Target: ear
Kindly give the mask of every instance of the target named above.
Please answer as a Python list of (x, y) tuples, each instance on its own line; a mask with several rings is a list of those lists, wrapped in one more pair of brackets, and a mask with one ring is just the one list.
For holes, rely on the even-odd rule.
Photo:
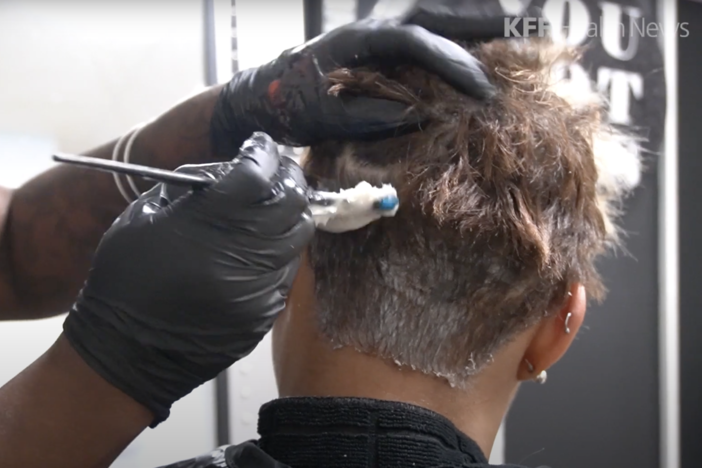
[(565, 353), (572, 343), (583, 322), (586, 310), (586, 295), (585, 288), (579, 284), (575, 284), (570, 288), (567, 299), (563, 307), (554, 315), (544, 320), (539, 324), (525, 352), (518, 371), (518, 380), (532, 380), (542, 371), (546, 370), (556, 363)]

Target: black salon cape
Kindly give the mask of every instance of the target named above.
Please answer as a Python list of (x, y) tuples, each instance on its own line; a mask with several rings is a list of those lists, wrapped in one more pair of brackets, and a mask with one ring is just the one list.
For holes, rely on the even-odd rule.
[[(450, 467), (483, 468), (492, 467), (478, 445), (458, 429), (445, 417), (427, 409), (406, 403), (360, 398), (316, 397), (279, 398), (262, 406), (259, 415), (258, 430), (261, 439), (234, 446), (222, 447), (207, 455), (171, 465), (163, 468), (355, 468), (380, 467), (446, 468)], [(519, 468), (513, 465), (502, 465), (502, 468)]]

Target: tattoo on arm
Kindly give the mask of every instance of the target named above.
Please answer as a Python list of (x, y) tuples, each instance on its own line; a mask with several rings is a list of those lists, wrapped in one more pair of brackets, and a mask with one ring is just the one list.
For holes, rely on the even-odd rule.
[[(59, 166), (44, 173), (14, 191), (0, 237), (0, 319), (28, 319), (45, 317), (66, 312), (83, 284), (89, 270), (93, 254), (102, 236), (114, 220), (127, 206), (115, 186), (112, 175), (71, 166)], [(214, 88), (182, 103), (162, 116), (143, 130), (134, 145), (131, 160), (135, 163), (170, 169), (183, 165), (213, 162), (209, 141), (209, 121), (220, 88)], [(85, 154), (95, 157), (111, 158), (114, 142)], [(146, 181), (136, 181), (139, 188), (146, 191), (152, 184)]]

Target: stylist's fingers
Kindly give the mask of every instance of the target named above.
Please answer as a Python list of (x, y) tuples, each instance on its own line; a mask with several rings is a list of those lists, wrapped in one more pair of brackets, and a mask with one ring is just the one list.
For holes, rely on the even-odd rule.
[(332, 139), (342, 139), (351, 133), (355, 139), (362, 140), (366, 139), (373, 140), (393, 137), (405, 131), (418, 129), (422, 121), (420, 114), (413, 111), (409, 105), (394, 101), (357, 96), (347, 98), (343, 96), (341, 100), (337, 101), (337, 105), (329, 109), (326, 115), (327, 123), (326, 127)]
[(279, 171), (277, 177), (285, 191), (286, 202), (281, 204), (295, 213), (303, 212), (308, 206), (308, 199), (307, 195), (308, 187), (302, 168), (292, 159), (288, 157), (282, 157)]
[(271, 201), (253, 205), (234, 214), (238, 224), (256, 226), (257, 231), (260, 235), (260, 241), (265, 243), (271, 238), (285, 238), (287, 242), (280, 242), (286, 245), (292, 256), (298, 254), (298, 250), (307, 245), (314, 232), (314, 225), (309, 208), (307, 183), (302, 170), (298, 164), (290, 158), (282, 157), (278, 173), (274, 176), (275, 194)]
[[(211, 186), (196, 190), (184, 205), (197, 204), (196, 210), (206, 214), (210, 212), (219, 215), (236, 210), (240, 207), (268, 200), (272, 195), (273, 179), (279, 168), (280, 160), (277, 144), (265, 133), (256, 132), (243, 144), (235, 161), (200, 165), (191, 165), (180, 167), (177, 171), (211, 178), (214, 182)], [(187, 187), (164, 184), (162, 188), (161, 197), (164, 202), (171, 203), (193, 190)]]
[[(211, 179), (213, 184), (222, 179), (225, 175), (229, 173), (234, 164), (233, 162), (223, 162), (219, 163), (213, 163), (197, 165), (185, 165), (177, 168), (175, 172), (194, 175)], [(192, 188), (184, 185), (178, 185), (163, 183), (161, 186), (161, 202), (164, 206), (172, 203), (184, 195), (192, 191)]]
[(240, 150), (239, 155), (230, 169), (217, 183), (208, 189), (208, 198), (215, 200), (222, 200), (229, 204), (240, 206), (264, 201), (271, 197), (271, 190), (274, 176), (278, 171), (280, 163), (280, 157), (277, 144), (266, 133), (256, 132), (244, 143)]
[(285, 194), (285, 200), (281, 201), (280, 206), (286, 212), (280, 214), (278, 227), (272, 226), (272, 234), (287, 238), (285, 244), (288, 248), (285, 252), (280, 252), (278, 262), (280, 264), (286, 264), (292, 262), (298, 257), (311, 241), (315, 232), (315, 226), (309, 209), (308, 190), (307, 183), (302, 168), (292, 159), (285, 157), (281, 161), (279, 175)]
[(480, 62), (462, 47), (448, 39), (432, 33), (420, 26), (409, 24), (398, 27), (388, 23), (388, 27), (380, 29), (378, 33), (370, 36), (368, 46), (370, 55), (378, 59), (400, 59), (408, 61), (429, 72), (438, 75), (447, 82), (466, 94), (478, 99), (487, 99), (494, 95), (495, 91), (493, 85), (489, 82)]
[(137, 222), (141, 219), (149, 218), (160, 210), (160, 205), (159, 201), (161, 188), (160, 185), (156, 185), (148, 191), (142, 194), (138, 199), (131, 203), (123, 213), (114, 221), (113, 226), (119, 226)]
[(451, 7), (436, 1), (422, 3), (404, 16), (402, 22), (419, 26), (435, 34), (455, 40), (476, 41), (521, 36), (509, 33), (514, 29), (526, 35), (539, 33), (535, 28), (524, 28), (520, 22), (524, 17), (535, 18), (543, 17), (541, 9), (531, 6), (517, 15), (506, 15), (499, 2), (491, 1), (471, 0), (462, 2), (453, 2)]
[(498, 2), (491, 2), (492, 9), (497, 11), (485, 12), (479, 9), (470, 11), (470, 14), (460, 15), (450, 8), (437, 4), (433, 4), (417, 7), (408, 13), (402, 23), (420, 26), (435, 34), (454, 39), (487, 39), (504, 36), (505, 16)]

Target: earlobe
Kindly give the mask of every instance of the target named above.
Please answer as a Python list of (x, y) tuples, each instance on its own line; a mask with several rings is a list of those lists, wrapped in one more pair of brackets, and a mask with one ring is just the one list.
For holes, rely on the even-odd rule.
[(518, 380), (534, 380), (540, 383), (545, 383), (547, 375), (545, 371), (558, 361), (565, 353), (572, 343), (574, 338), (583, 322), (586, 309), (586, 295), (584, 287), (578, 283), (571, 287), (564, 305), (557, 313), (541, 322), (524, 354), (523, 361), (518, 370)]
[[(536, 375), (536, 376), (531, 379), (535, 381), (535, 382), (541, 384), (545, 384), (547, 380), (547, 370), (543, 370), (537, 374)], [(535, 368), (525, 357), (524, 362), (526, 363), (528, 370), (529, 374), (535, 374)]]

